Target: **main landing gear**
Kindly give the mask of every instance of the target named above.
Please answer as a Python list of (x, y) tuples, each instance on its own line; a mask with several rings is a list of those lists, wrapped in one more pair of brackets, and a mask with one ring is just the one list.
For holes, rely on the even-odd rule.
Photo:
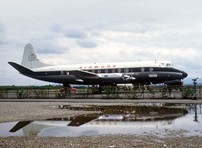
[(63, 88), (61, 89), (60, 90), (61, 93), (68, 93), (68, 94), (72, 93), (76, 93), (77, 89), (76, 91), (76, 88), (72, 88), (70, 84), (63, 84)]

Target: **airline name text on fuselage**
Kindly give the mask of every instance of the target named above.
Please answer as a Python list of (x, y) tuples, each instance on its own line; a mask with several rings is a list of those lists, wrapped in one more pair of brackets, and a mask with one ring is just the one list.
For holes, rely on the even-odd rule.
[(93, 66), (92, 65), (88, 66), (80, 66), (79, 69), (92, 69), (105, 68), (116, 68), (116, 65), (103, 65), (99, 66), (101, 65), (97, 65)]

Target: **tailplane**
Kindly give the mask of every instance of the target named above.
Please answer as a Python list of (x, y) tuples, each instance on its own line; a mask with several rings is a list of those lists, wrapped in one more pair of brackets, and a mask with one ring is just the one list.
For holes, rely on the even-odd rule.
[(33, 71), (22, 66), (16, 63), (12, 62), (7, 62), (22, 74), (26, 75), (31, 74), (35, 73)]
[(22, 64), (21, 62), (22, 66), (23, 66), (29, 69), (38, 68), (48, 66), (48, 64), (45, 64), (43, 63), (39, 60), (33, 47), (32, 44), (29, 43), (25, 45), (23, 57), (22, 60)]

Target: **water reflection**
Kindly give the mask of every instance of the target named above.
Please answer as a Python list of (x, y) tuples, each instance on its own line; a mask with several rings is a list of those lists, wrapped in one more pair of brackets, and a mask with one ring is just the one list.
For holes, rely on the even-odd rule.
[(197, 131), (202, 134), (202, 125), (200, 122), (202, 118), (201, 113), (201, 105), (190, 105), (186, 107), (189, 113), (190, 114), (183, 115), (184, 110), (180, 115), (178, 111), (175, 115), (173, 112), (170, 114), (159, 114), (159, 111), (154, 112), (154, 110), (150, 111), (149, 115), (145, 114), (140, 116), (140, 113), (136, 114), (131, 112), (126, 114), (96, 114), (84, 115), (75, 117), (67, 118), (63, 118), (49, 119), (46, 121), (28, 121), (7, 123), (0, 123), (0, 137), (11, 136), (31, 136), (35, 135), (40, 136), (52, 136), (56, 137), (73, 136), (91, 135), (116, 134), (141, 134), (146, 132), (150, 132), (163, 130), (168, 129), (172, 130), (173, 129), (181, 129), (190, 131), (190, 133), (195, 133), (193, 132)]
[(43, 136), (54, 136), (58, 137), (63, 136), (74, 136), (91, 135), (112, 134), (116, 134), (120, 133), (125, 134), (133, 134), (137, 133), (146, 132), (151, 129), (156, 129), (171, 128), (173, 123), (173, 120), (156, 121), (129, 121), (120, 119), (122, 115), (110, 115), (106, 117), (101, 116), (97, 119), (91, 121), (87, 123), (77, 127), (73, 125), (74, 126), (67, 126), (72, 122), (70, 121), (56, 121), (52, 120), (46, 121), (34, 121), (18, 130), (17, 132), (21, 130), (23, 131), (23, 135), (26, 136), (32, 136), (36, 135)]
[(193, 121), (198, 122), (199, 122), (197, 112), (197, 105), (194, 105), (195, 114), (194, 119)]
[(18, 122), (9, 132), (15, 132), (27, 125), (31, 123), (33, 121), (20, 121), (22, 122)]

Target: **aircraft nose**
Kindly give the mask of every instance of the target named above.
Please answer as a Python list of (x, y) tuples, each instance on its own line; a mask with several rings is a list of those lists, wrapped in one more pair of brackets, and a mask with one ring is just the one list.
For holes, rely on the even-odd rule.
[(182, 71), (182, 77), (185, 78), (189, 75), (186, 73), (187, 72)]

